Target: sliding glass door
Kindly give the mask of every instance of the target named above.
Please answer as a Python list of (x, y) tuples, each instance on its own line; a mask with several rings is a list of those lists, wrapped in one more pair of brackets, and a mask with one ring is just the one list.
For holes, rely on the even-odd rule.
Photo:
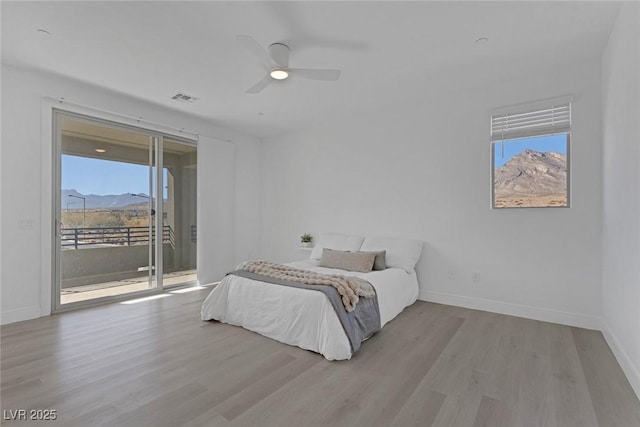
[(56, 225), (54, 307), (56, 311), (100, 302), (154, 294), (162, 291), (165, 277), (168, 284), (183, 284), (195, 279), (195, 243), (191, 245), (191, 228), (196, 227), (195, 208), (195, 175), (188, 169), (195, 166), (196, 146), (183, 141), (168, 138), (164, 135), (56, 110), (54, 117), (57, 156), (55, 165)]
[(162, 267), (163, 283), (163, 288), (191, 283), (196, 283), (196, 244), (197, 222), (196, 212), (197, 192), (196, 168), (197, 160), (197, 150), (196, 145), (165, 136), (163, 140), (162, 156), (164, 169), (163, 176), (163, 199), (164, 203), (163, 214), (163, 228), (167, 242), (163, 247)]

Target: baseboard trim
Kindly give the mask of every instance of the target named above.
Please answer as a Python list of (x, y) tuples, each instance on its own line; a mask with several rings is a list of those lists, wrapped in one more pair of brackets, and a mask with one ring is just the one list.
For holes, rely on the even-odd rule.
[(40, 317), (40, 306), (33, 306), (24, 308), (12, 310), (6, 310), (2, 311), (0, 322), (2, 325), (26, 320), (34, 319)]
[(632, 388), (640, 400), (640, 367), (634, 365), (632, 361), (609, 326), (605, 319), (602, 319), (602, 332), (605, 339), (627, 378)]
[(431, 302), (479, 310), (554, 323), (594, 330), (601, 330), (601, 321), (600, 317), (586, 315), (575, 313), (559, 311), (539, 307), (522, 305), (512, 303), (465, 296), (424, 290), (420, 292), (419, 299), (426, 301)]

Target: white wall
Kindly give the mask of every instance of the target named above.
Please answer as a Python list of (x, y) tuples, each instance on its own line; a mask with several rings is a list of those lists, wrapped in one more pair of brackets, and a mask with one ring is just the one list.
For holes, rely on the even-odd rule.
[[(142, 117), (149, 121), (187, 130), (224, 140), (231, 140), (234, 147), (232, 160), (235, 172), (233, 177), (229, 177), (228, 185), (233, 186), (234, 206), (227, 208), (243, 214), (235, 217), (232, 234), (224, 234), (226, 241), (218, 241), (213, 244), (230, 248), (234, 256), (224, 261), (230, 269), (236, 261), (255, 256), (260, 234), (260, 171), (261, 141), (191, 115), (141, 101), (131, 97), (54, 75), (15, 68), (2, 64), (2, 167), (1, 171), (2, 233), (1, 298), (2, 324), (39, 316), (49, 312), (46, 295), (41, 295), (49, 285), (50, 279), (40, 266), (47, 263), (48, 248), (40, 248), (47, 237), (48, 231), (42, 229), (41, 224), (51, 202), (47, 188), (43, 188), (41, 161), (51, 155), (44, 151), (41, 135), (42, 97), (64, 98), (72, 102), (135, 117)], [(216, 201), (210, 181), (198, 182), (200, 196)], [(199, 264), (210, 262), (211, 253), (198, 253)], [(199, 222), (215, 219), (216, 211), (200, 215)], [(204, 156), (216, 150), (204, 150), (199, 154)], [(204, 176), (215, 176), (210, 169)]]
[(605, 336), (636, 392), (640, 397), (640, 169), (640, 5), (636, 2), (624, 2), (602, 58), (604, 159), (603, 234), (603, 312)]
[[(299, 132), (265, 140), (263, 146), (263, 256), (280, 261), (303, 257), (309, 254), (295, 249), (300, 234), (333, 231), (365, 235), (396, 236), (425, 240), (425, 249), (417, 267), (423, 299), (594, 328), (598, 328), (601, 309), (601, 115), (600, 62), (594, 60), (564, 65), (466, 89), (438, 89), (439, 81), (432, 81), (433, 88), (416, 102), (372, 111)], [(571, 209), (490, 210), (489, 111), (494, 108), (566, 94), (574, 94), (572, 146), (572, 183), (573, 203)], [(480, 283), (472, 282), (472, 272), (480, 273)], [(456, 270), (456, 279), (448, 279), (448, 270)], [(443, 82), (445, 87), (452, 88), (451, 82)]]

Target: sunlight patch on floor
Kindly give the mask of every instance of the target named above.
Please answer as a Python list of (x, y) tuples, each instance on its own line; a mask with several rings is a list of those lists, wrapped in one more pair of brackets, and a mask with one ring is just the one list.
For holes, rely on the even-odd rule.
[(146, 301), (158, 299), (173, 296), (165, 292), (165, 294), (154, 295), (152, 296), (140, 298), (135, 299), (126, 301), (120, 302), (120, 304), (134, 304)]

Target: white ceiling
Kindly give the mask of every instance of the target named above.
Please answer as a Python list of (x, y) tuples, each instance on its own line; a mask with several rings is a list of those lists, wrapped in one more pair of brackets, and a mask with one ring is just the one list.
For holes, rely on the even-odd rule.
[[(200, 116), (259, 137), (268, 137), (382, 105), (419, 97), (435, 86), (480, 82), (512, 75), (527, 67), (553, 66), (576, 58), (599, 57), (605, 45), (620, 5), (616, 2), (366, 2), (17, 2), (2, 1), (2, 61), (7, 64), (50, 71)], [(251, 35), (264, 46), (278, 41), (291, 47), (291, 67), (340, 68), (343, 74), (339, 82), (320, 82), (293, 78), (272, 84), (259, 94), (249, 95), (244, 91), (262, 78), (265, 72), (259, 62), (234, 39), (237, 34)], [(194, 104), (179, 103), (169, 98), (179, 91), (201, 98)], [(488, 43), (475, 44), (479, 37), (488, 37)], [(50, 31), (50, 37), (37, 29)]]

